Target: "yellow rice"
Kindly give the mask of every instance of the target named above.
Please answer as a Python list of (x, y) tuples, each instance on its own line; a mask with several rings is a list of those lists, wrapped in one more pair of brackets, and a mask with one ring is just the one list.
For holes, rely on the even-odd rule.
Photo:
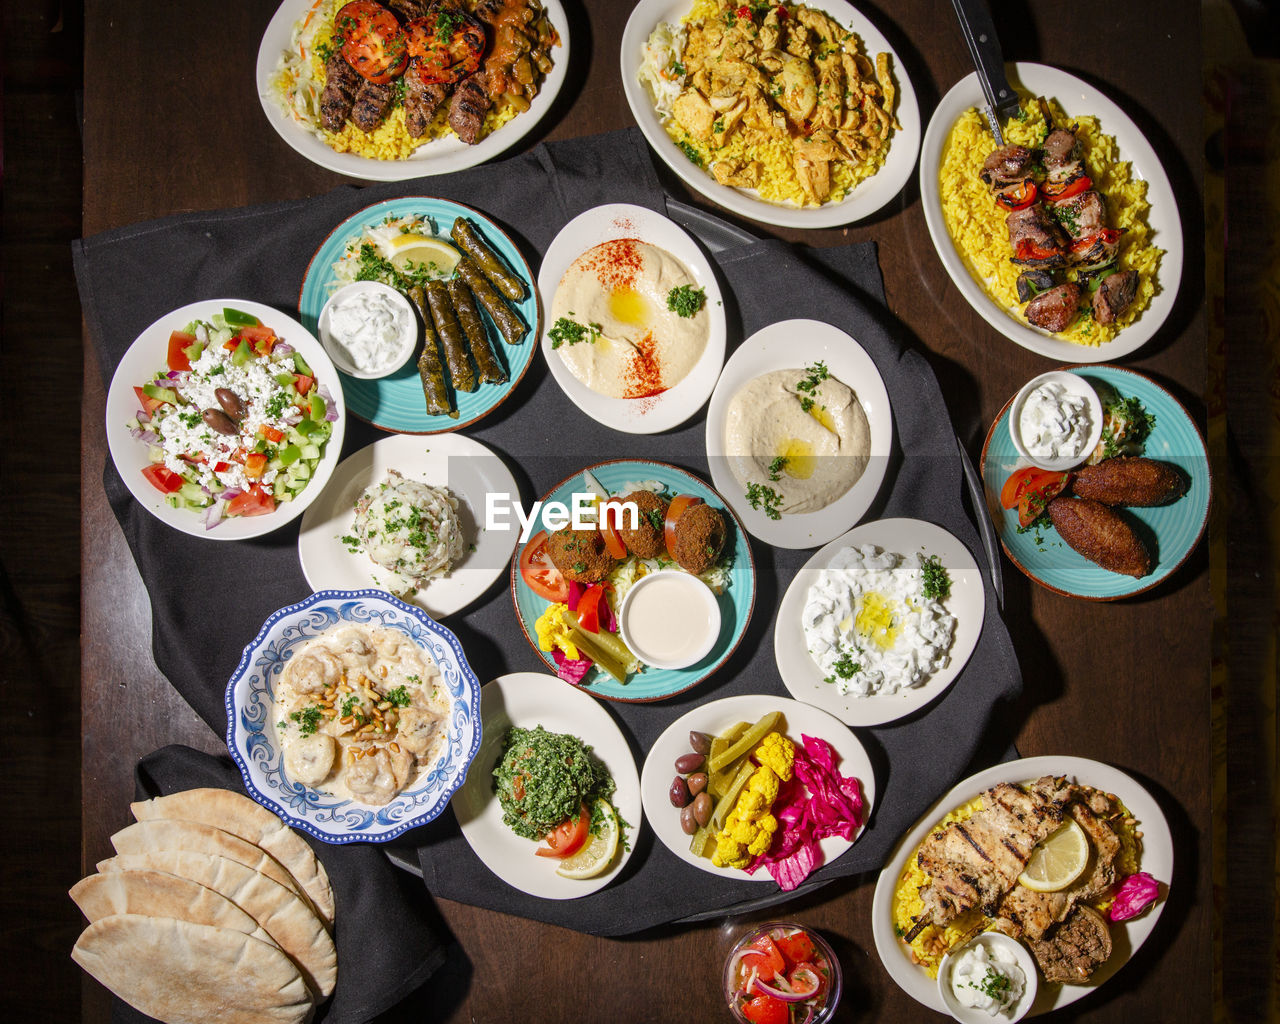
[[(700, 141), (685, 130), (675, 118), (669, 118), (662, 124), (668, 135), (686, 154), (696, 154), (700, 166), (709, 174), (712, 163), (728, 160), (735, 164), (757, 159), (763, 165), (757, 193), (764, 200), (777, 203), (791, 203), (802, 207), (815, 205), (805, 192), (794, 170), (791, 133), (783, 126), (768, 130), (753, 128), (741, 123), (723, 145)], [(842, 201), (857, 184), (878, 172), (886, 159), (892, 139), (892, 133), (888, 140), (866, 160), (856, 163), (846, 160), (835, 160), (831, 166), (831, 187), (826, 203)], [(682, 20), (687, 24), (695, 24), (720, 15), (721, 5), (717, 0), (695, 0), (691, 12)], [(860, 51), (865, 56), (865, 43), (856, 33)], [(799, 5), (785, 4), (792, 10)]]
[[(912, 959), (922, 967), (931, 978), (936, 978), (940, 964), (946, 953), (981, 932), (994, 929), (995, 922), (975, 908), (960, 915), (945, 926), (928, 925), (907, 945)], [(918, 856), (923, 840), (909, 856), (900, 875), (892, 899), (892, 916), (895, 932), (900, 938), (909, 931), (925, 908), (919, 891), (930, 882), (931, 876), (918, 865)], [(1122, 845), (1116, 861), (1118, 877), (1124, 877), (1139, 870), (1140, 840), (1128, 809), (1118, 801), (1125, 817), (1116, 833)], [(942, 818), (930, 834), (952, 822), (966, 820), (984, 807), (980, 796), (954, 809)], [(1109, 897), (1089, 902), (1104, 914), (1113, 900)]]
[[(939, 176), (941, 202), (947, 228), (969, 271), (994, 301), (1022, 323), (1027, 323), (1015, 290), (1020, 268), (1011, 262), (1005, 211), (996, 205), (988, 187), (977, 177), (985, 160), (996, 146), (983, 115), (973, 107), (959, 117), (945, 142)], [(1103, 134), (1096, 116), (1068, 118), (1056, 100), (1048, 101), (1057, 125), (1074, 124), (1081, 143), (1085, 171), (1106, 201), (1109, 226), (1125, 229), (1119, 245), (1117, 269), (1138, 271), (1139, 289), (1129, 309), (1111, 325), (1096, 324), (1091, 315), (1083, 314), (1056, 337), (1082, 345), (1097, 346), (1110, 341), (1138, 318), (1158, 291), (1157, 272), (1163, 251), (1151, 244), (1146, 182), (1133, 176), (1130, 163), (1119, 160), (1114, 137)], [(1005, 128), (1006, 142), (1037, 148), (1049, 132), (1037, 102), (1024, 96), (1021, 119), (1011, 119)]]

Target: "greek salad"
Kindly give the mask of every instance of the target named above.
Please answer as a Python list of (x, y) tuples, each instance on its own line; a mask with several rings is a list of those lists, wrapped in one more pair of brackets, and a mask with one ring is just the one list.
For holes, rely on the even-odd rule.
[(141, 472), (172, 507), (203, 511), (205, 528), (212, 529), (226, 518), (265, 515), (298, 496), (314, 475), (339, 414), (336, 403), (301, 354), (254, 315), (226, 307), (208, 320), (195, 320), (169, 336), (166, 366), (134, 389), (140, 405), (136, 417), (127, 424), (134, 439), (148, 446), (149, 464)]

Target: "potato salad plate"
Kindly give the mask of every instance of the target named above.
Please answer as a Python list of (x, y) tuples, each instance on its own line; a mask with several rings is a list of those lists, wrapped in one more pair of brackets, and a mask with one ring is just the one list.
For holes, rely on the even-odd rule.
[[(997, 148), (978, 111), (985, 103), (976, 72), (959, 81), (941, 100), (926, 130), (920, 164), (920, 189), (926, 222), (935, 249), (953, 283), (976, 312), (997, 331), (1023, 347), (1060, 362), (1099, 362), (1122, 358), (1138, 350), (1156, 334), (1173, 309), (1183, 271), (1184, 245), (1177, 203), (1167, 174), (1150, 143), (1122, 108), (1089, 83), (1056, 68), (1032, 63), (1008, 64), (1010, 81), (1023, 97), (1022, 114), (1009, 122), (1006, 141), (1024, 143), (1033, 160), (1049, 129), (1072, 129), (1078, 136), (1075, 170), (1065, 183), (1049, 180), (999, 204), (981, 179), (983, 160)], [(1060, 280), (1053, 274), (1061, 258), (1052, 256), (1053, 245), (1023, 251), (1021, 267), (1014, 265), (1006, 219), (1035, 217), (1038, 211), (1062, 225), (1048, 224), (1048, 236), (1070, 244), (1070, 263), (1087, 269), (1078, 300), (1082, 310), (1055, 332), (1028, 322), (1026, 310)], [(1137, 283), (1133, 309), (1105, 325), (1098, 314), (1097, 293), (1110, 270), (1134, 270)], [(1100, 196), (1106, 224), (1094, 224), (1086, 200)], [(1112, 258), (1093, 255), (1111, 231)], [(1043, 99), (1054, 119), (1047, 123), (1037, 99)], [(1025, 283), (1015, 288), (1014, 279), (1023, 267)], [(1038, 173), (1034, 161), (1027, 176)]]
[(774, 634), (775, 658), (780, 676), (793, 697), (823, 709), (851, 726), (877, 726), (909, 715), (933, 702), (955, 682), (977, 645), (984, 619), (985, 599), (981, 571), (967, 548), (949, 532), (931, 523), (909, 519), (885, 519), (862, 524), (821, 548), (791, 580), (779, 608)]
[[(1134, 778), (1110, 765), (1078, 757), (1052, 755), (1028, 758), (995, 765), (959, 783), (938, 800), (903, 837), (878, 877), (872, 902), (872, 930), (877, 952), (887, 971), (900, 988), (923, 1005), (940, 1013), (947, 1013), (938, 984), (923, 964), (916, 961), (904, 939), (901, 920), (895, 917), (897, 898), (920, 880), (906, 877), (920, 844), (951, 815), (958, 814), (962, 821), (972, 814), (977, 799), (999, 784), (1023, 787), (1047, 776), (1108, 796), (1108, 805), (1118, 801), (1125, 820), (1120, 828), (1137, 832), (1137, 868), (1160, 886), (1155, 903), (1131, 918), (1106, 920), (1108, 958), (1097, 965), (1085, 983), (1051, 983), (1042, 977), (1030, 1015), (1034, 1016), (1072, 1004), (1102, 986), (1134, 956), (1155, 930), (1164, 908), (1167, 890), (1174, 878), (1174, 844), (1168, 823), (1157, 801)], [(1102, 921), (1110, 895), (1103, 895), (1101, 914), (1088, 905), (1075, 911), (1080, 914), (1087, 908), (1089, 920)], [(1097, 853), (1092, 852), (1088, 863), (1096, 863)], [(980, 918), (979, 928), (991, 918)]]
[[(687, 185), (732, 212), (763, 223), (800, 228), (832, 227), (866, 219), (894, 199), (912, 175), (920, 145), (921, 125), (915, 93), (902, 61), (870, 19), (844, 0), (826, 0), (764, 8), (712, 0), (643, 0), (634, 7), (624, 32), (620, 59), (623, 87), (633, 116), (652, 148)], [(697, 26), (706, 22), (722, 28), (726, 19), (739, 34), (740, 57), (763, 84), (746, 87), (744, 81), (704, 82), (698, 69), (688, 74), (686, 64), (696, 63)], [(794, 32), (805, 36), (804, 46), (792, 42), (795, 51), (840, 52), (839, 60), (813, 63), (780, 53)]]
[[(322, 100), (329, 73), (327, 61), (342, 45), (341, 34), (322, 23), (344, 5), (338, 0), (283, 0), (264, 32), (257, 56), (255, 79), (261, 105), (269, 123), (288, 145), (311, 162), (347, 177), (376, 181), (395, 181), (461, 170), (492, 159), (520, 142), (549, 112), (565, 80), (570, 54), (569, 21), (559, 0), (536, 0), (530, 6), (544, 11), (550, 34), (542, 48), (547, 67), (532, 98), (516, 96), (514, 88), (499, 100), (500, 113), (490, 112), (475, 143), (469, 144), (447, 125), (449, 97), (435, 110), (420, 144), (409, 136), (402, 100), (395, 99), (397, 84), (413, 71), (396, 65), (387, 69), (380, 85), (393, 91), (390, 112), (367, 132), (359, 130), (345, 110), (331, 131), (323, 122)], [(362, 79), (349, 69), (342, 69), (358, 101)], [(471, 25), (470, 39), (479, 28), (486, 42), (482, 54), (491, 53), (491, 30)], [(412, 25), (400, 25), (406, 39), (412, 35)], [(437, 78), (450, 79), (451, 68)], [(456, 87), (453, 81), (444, 82), (449, 91)]]

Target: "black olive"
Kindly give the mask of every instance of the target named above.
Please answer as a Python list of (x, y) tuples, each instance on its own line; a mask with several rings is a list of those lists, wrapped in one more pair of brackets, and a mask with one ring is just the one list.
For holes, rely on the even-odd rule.
[(209, 427), (220, 434), (229, 435), (236, 435), (239, 431), (234, 421), (223, 410), (210, 408), (203, 411), (202, 418)]
[(228, 417), (237, 422), (243, 418), (245, 410), (242, 401), (236, 393), (226, 388), (217, 388), (215, 392), (215, 396)]

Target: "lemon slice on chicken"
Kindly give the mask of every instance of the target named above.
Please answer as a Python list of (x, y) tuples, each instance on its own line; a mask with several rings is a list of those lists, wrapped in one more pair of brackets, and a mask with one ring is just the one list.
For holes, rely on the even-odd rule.
[(557, 868), (557, 874), (572, 879), (587, 879), (595, 877), (604, 872), (612, 862), (618, 849), (620, 830), (616, 813), (607, 800), (597, 798), (594, 817), (599, 817), (600, 823), (599, 833), (591, 836), (589, 841), (579, 851), (564, 859)]
[(1020, 875), (1018, 881), (1026, 888), (1039, 892), (1056, 892), (1066, 888), (1078, 879), (1087, 868), (1090, 854), (1090, 844), (1081, 826), (1073, 818), (1067, 818), (1062, 826), (1039, 843), (1034, 849), (1024, 871)]
[(395, 267), (402, 272), (408, 271), (411, 263), (415, 267), (427, 266), (434, 267), (432, 277), (447, 278), (453, 274), (461, 255), (454, 246), (442, 240), (419, 234), (404, 233), (394, 236), (384, 247), (387, 256)]

